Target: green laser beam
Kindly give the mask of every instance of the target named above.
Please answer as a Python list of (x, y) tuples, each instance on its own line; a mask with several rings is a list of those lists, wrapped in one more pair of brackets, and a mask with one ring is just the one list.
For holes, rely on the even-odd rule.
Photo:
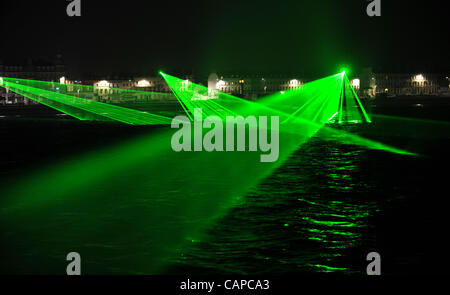
[[(3, 86), (15, 92), (19, 92), (30, 99), (43, 103), (45, 98), (45, 105), (56, 108), (58, 110), (80, 119), (85, 120), (92, 118), (92, 115), (82, 113), (82, 111), (95, 114), (97, 118), (102, 117), (128, 124), (140, 125), (161, 124), (170, 124), (172, 119), (168, 117), (109, 104), (99, 102), (92, 100), (57, 92), (20, 84), (16, 82), (14, 78), (3, 78)], [(50, 100), (54, 103), (49, 103)], [(77, 111), (73, 112), (75, 108)]]
[[(238, 114), (243, 116), (254, 115), (279, 116), (282, 122), (290, 122), (290, 124), (281, 124), (280, 132), (294, 134), (300, 132), (304, 129), (314, 128), (318, 130), (323, 128), (330, 133), (337, 135), (337, 139), (345, 143), (361, 145), (373, 149), (379, 149), (405, 155), (418, 155), (411, 152), (386, 145), (382, 143), (355, 135), (342, 130), (337, 130), (323, 125), (338, 115), (347, 112), (347, 116), (354, 119), (361, 118), (362, 105), (356, 106), (356, 97), (350, 87), (350, 83), (345, 83), (344, 74), (341, 73), (304, 84), (301, 88), (287, 91), (283, 94), (272, 94), (256, 102), (246, 100), (223, 93), (217, 92), (217, 96), (203, 101), (201, 106), (193, 98), (202, 94), (207, 97), (208, 91), (206, 87), (190, 82), (190, 90), (181, 84), (185, 81), (167, 74), (162, 74), (174, 93), (180, 93), (180, 97), (191, 109), (208, 105), (212, 103), (222, 109), (207, 113), (211, 115), (219, 114), (222, 118), (227, 115), (233, 115)], [(346, 91), (348, 106), (352, 109), (347, 110), (338, 102), (345, 100), (341, 94)], [(360, 114), (356, 118), (354, 114)]]

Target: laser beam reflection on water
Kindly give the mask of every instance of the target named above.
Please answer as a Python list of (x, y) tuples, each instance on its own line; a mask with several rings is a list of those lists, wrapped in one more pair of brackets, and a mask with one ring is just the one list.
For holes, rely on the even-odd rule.
[[(303, 273), (320, 272), (339, 272), (361, 274), (361, 269), (349, 259), (360, 254), (359, 250), (369, 238), (369, 218), (379, 211), (379, 204), (366, 196), (374, 190), (370, 184), (362, 185), (360, 179), (366, 179), (368, 171), (360, 170), (368, 153), (357, 146), (338, 145), (327, 145), (318, 134), (292, 155), (289, 160), (255, 188), (224, 217), (212, 225), (203, 241), (191, 244), (187, 249), (180, 249), (178, 258), (174, 263), (174, 269), (188, 265), (202, 275), (212, 270), (229, 274), (284, 274), (286, 270)], [(345, 191), (333, 188), (347, 187), (349, 183), (357, 183)], [(340, 177), (334, 177), (330, 175), (339, 173)], [(342, 166), (341, 162), (348, 163)]]

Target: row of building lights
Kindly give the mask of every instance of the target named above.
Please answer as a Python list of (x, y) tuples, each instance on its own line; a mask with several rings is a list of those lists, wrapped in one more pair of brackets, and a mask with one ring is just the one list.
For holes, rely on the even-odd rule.
[[(136, 87), (150, 87), (151, 85), (149, 81), (144, 79), (137, 81)], [(415, 82), (423, 82), (427, 79), (421, 74), (419, 74), (414, 76), (412, 80)], [(102, 80), (97, 83), (99, 88), (100, 87), (110, 87), (111, 83), (105, 80)], [(360, 79), (356, 78), (356, 79), (351, 80), (351, 85), (355, 88), (359, 88), (360, 86)], [(300, 81), (296, 79), (289, 80), (289, 84), (292, 85), (296, 86), (300, 85)], [(226, 85), (225, 81), (221, 79), (217, 82), (216, 86), (218, 87), (222, 87)], [(64, 76), (60, 78), (60, 82), (61, 84), (65, 84), (67, 80)], [(239, 80), (240, 85), (241, 84), (245, 84), (245, 80)], [(263, 77), (262, 79), (264, 81), (265, 81)]]

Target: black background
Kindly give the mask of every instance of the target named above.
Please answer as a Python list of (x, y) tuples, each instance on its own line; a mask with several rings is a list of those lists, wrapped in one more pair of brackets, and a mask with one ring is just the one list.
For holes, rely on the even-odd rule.
[(292, 72), (320, 76), (336, 72), (343, 63), (355, 71), (365, 66), (372, 66), (377, 70), (398, 72), (413, 71), (446, 72), (449, 68), (448, 54), (449, 50), (446, 1), (382, 1), (382, 17), (370, 17), (365, 13), (369, 2), (364, 0), (345, 1), (323, 0), (267, 1), (234, 1), (155, 1), (130, 0), (124, 1), (100, 0), (90, 1), (82, 0), (82, 17), (68, 17), (65, 10), (69, 2), (64, 0), (31, 1), (15, 0), (2, 3), (1, 14), (2, 30), (0, 56), (5, 63), (28, 57), (52, 57), (58, 52), (62, 53), (69, 73), (76, 76), (89, 73), (108, 74), (139, 73), (154, 74), (161, 69), (170, 72), (193, 72), (202, 76), (214, 71), (264, 73)]

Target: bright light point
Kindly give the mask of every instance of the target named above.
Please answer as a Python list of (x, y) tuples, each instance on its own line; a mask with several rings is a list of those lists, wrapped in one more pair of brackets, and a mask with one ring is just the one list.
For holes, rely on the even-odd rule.
[(98, 83), (99, 88), (100, 87), (109, 87), (110, 83), (108, 81), (104, 80), (100, 81)]
[(144, 79), (139, 81), (138, 80), (137, 87), (150, 87), (150, 82)]
[(351, 85), (355, 88), (359, 88), (360, 86), (360, 79), (356, 79), (358, 78), (354, 79), (351, 81)]
[(290, 84), (293, 85), (299, 85), (299, 81), (296, 79), (292, 79), (291, 81), (290, 79)]
[(423, 75), (421, 74), (417, 74), (419, 75), (414, 76), (413, 80), (417, 82), (423, 82), (425, 79)]
[(60, 84), (65, 84), (66, 79), (64, 76), (60, 78)]
[(225, 81), (221, 80), (220, 80), (216, 83), (216, 87), (220, 87), (225, 85)]
[(340, 72), (341, 76), (342, 75), (348, 74), (349, 71), (348, 68), (344, 67), (341, 67)]

